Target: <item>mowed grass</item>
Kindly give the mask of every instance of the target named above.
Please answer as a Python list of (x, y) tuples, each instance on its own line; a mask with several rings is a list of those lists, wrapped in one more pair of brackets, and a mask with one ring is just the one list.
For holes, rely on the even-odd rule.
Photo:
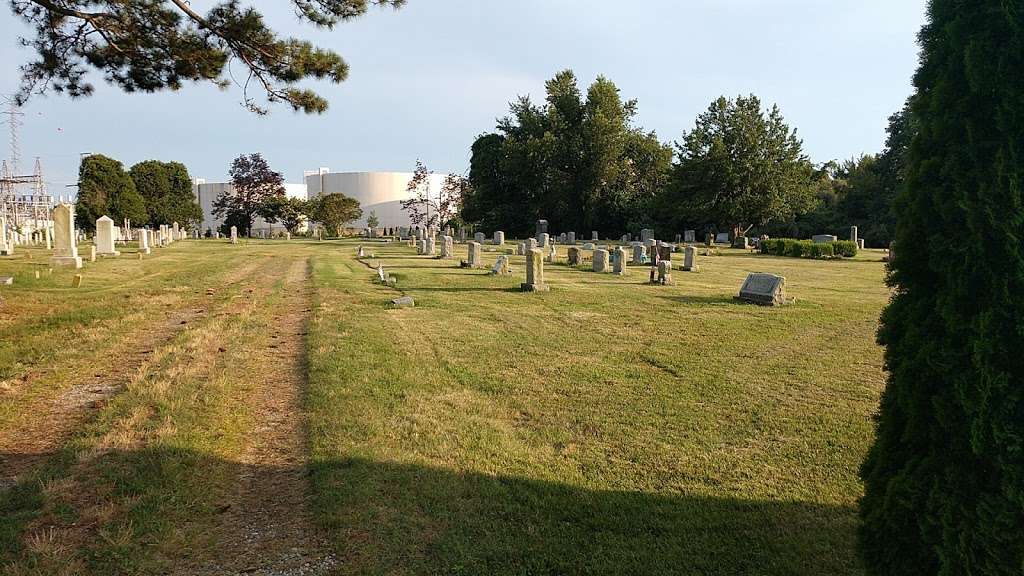
[[(83, 288), (71, 289), (71, 270), (48, 270), (42, 250), (0, 260), (0, 275), (15, 274), (15, 285), (0, 287), (0, 436), (4, 460), (33, 455), (15, 436), (30, 427), (39, 410), (83, 388), (83, 381), (117, 379), (120, 391), (72, 429), (40, 467), (0, 494), (0, 571), (6, 574), (185, 574), (217, 554), (224, 508), (233, 502), (236, 478), (255, 472), (239, 462), (255, 426), (251, 392), (265, 373), (288, 270), (310, 261), (313, 300), (306, 344), (305, 399), (315, 514), (338, 554), (336, 574), (861, 574), (855, 551), (856, 502), (862, 491), (855, 472), (872, 438), (871, 420), (884, 380), (881, 349), (873, 342), (878, 316), (888, 298), (880, 252), (868, 252), (851, 261), (822, 262), (758, 256), (728, 249), (700, 259), (701, 273), (674, 272), (675, 286), (647, 286), (647, 268), (632, 268), (626, 278), (546, 264), (550, 293), (522, 294), (523, 257), (513, 257), (513, 276), (499, 277), (416, 254), (404, 245), (365, 244), (375, 258), (355, 260), (357, 242), (187, 242), (138, 261), (132, 252), (85, 267)], [(763, 309), (732, 300), (750, 271), (781, 272), (797, 304)], [(397, 289), (373, 283), (378, 262), (399, 279)], [(386, 303), (404, 292), (416, 298), (416, 308), (392, 310)]]
[[(416, 308), (391, 310), (384, 305), (399, 291), (369, 282), (372, 270), (353, 260), (354, 246), (344, 257), (315, 258), (316, 303), (309, 345), (313, 475), (319, 515), (332, 532), (346, 574), (569, 574), (859, 574), (855, 549), (856, 503), (862, 490), (855, 472), (872, 438), (871, 420), (884, 380), (881, 351), (874, 339), (878, 316), (888, 297), (880, 252), (868, 252), (851, 261), (824, 262), (761, 256), (727, 249), (700, 260), (701, 273), (674, 272), (675, 286), (646, 286), (647, 268), (635, 268), (624, 278), (547, 264), (548, 293), (520, 294), (524, 258), (515, 257), (510, 278), (456, 268), (454, 262), (418, 257), (406, 246), (372, 246), (371, 267), (381, 262), (398, 280), (398, 290), (416, 298)], [(748, 271), (782, 273), (797, 304), (770, 309), (733, 301)]]

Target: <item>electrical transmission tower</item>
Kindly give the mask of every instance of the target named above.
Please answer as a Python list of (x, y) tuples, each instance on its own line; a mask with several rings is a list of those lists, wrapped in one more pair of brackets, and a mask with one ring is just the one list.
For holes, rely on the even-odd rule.
[(53, 205), (52, 196), (47, 192), (43, 178), (41, 161), (37, 156), (32, 174), (20, 174), (20, 161), (19, 132), (22, 124), (21, 117), (24, 116), (14, 99), (6, 96), (2, 98), (8, 107), (3, 113), (9, 129), (10, 161), (4, 160), (0, 163), (0, 216), (5, 217), (9, 225), (19, 229), (36, 230), (49, 226), (50, 215)]

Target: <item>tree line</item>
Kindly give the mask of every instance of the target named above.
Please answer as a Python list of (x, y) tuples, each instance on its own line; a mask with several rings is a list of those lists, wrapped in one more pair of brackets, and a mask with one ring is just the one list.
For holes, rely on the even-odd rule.
[(715, 99), (674, 145), (663, 143), (656, 134), (634, 125), (638, 104), (635, 100), (624, 101), (613, 81), (599, 76), (583, 94), (573, 71), (565, 70), (547, 82), (545, 102), (538, 105), (525, 96), (512, 103), (509, 115), (499, 120), (495, 132), (480, 135), (472, 145), (468, 182), (461, 197), (461, 220), (485, 229), (501, 229), (517, 234), (528, 234), (537, 219), (547, 219), (554, 230), (599, 231), (607, 238), (649, 227), (665, 238), (687, 229), (714, 232), (807, 236), (816, 233), (845, 234), (851, 225), (858, 225), (871, 245), (887, 245), (893, 234), (892, 202), (901, 180), (899, 176), (911, 127), (904, 111), (892, 118), (885, 152), (848, 161), (814, 164), (804, 151), (796, 130), (787, 124), (778, 106), (765, 107), (755, 95)]

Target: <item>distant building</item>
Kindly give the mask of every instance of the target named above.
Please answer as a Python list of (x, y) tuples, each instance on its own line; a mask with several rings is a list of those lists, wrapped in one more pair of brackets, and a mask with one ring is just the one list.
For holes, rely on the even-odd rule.
[[(207, 230), (216, 231), (223, 222), (223, 218), (216, 218), (213, 214), (213, 203), (220, 194), (225, 191), (232, 192), (232, 187), (231, 183), (221, 182), (215, 183), (207, 182), (203, 179), (194, 179), (193, 184), (193, 190), (197, 203), (201, 206), (203, 213), (203, 221), (200, 227), (201, 233), (205, 234)], [(257, 217), (254, 222), (251, 234), (256, 235), (263, 233), (272, 234), (285, 231), (285, 227), (281, 223), (269, 224), (261, 218)], [(286, 196), (296, 198), (307, 199), (307, 192), (305, 184), (284, 183)]]
[[(325, 194), (340, 193), (358, 200), (363, 211), (363, 218), (349, 225), (356, 228), (364, 228), (371, 212), (377, 216), (380, 227), (395, 227), (411, 225), (408, 213), (401, 209), (401, 201), (414, 197), (407, 189), (408, 183), (414, 177), (412, 172), (355, 172), (333, 173), (327, 168), (321, 168), (316, 171), (305, 172), (305, 185), (310, 199)], [(430, 197), (435, 198), (443, 186), (444, 174), (433, 174), (430, 179)]]

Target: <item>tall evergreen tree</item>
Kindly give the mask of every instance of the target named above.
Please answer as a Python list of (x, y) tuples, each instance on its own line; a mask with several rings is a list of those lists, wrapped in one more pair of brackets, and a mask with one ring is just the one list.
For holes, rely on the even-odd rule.
[(877, 438), (861, 469), (866, 491), (861, 506), (860, 544), (871, 574), (1024, 574), (1024, 363), (1020, 352), (1024, 347), (1024, 133), (1024, 4), (1019, 0), (932, 0), (920, 39), (923, 51), (910, 110), (917, 129), (909, 151), (905, 189), (896, 201), (897, 225), (895, 258), (889, 274), (894, 298), (884, 313), (878, 339), (886, 346), (886, 364), (890, 374), (877, 422)]

